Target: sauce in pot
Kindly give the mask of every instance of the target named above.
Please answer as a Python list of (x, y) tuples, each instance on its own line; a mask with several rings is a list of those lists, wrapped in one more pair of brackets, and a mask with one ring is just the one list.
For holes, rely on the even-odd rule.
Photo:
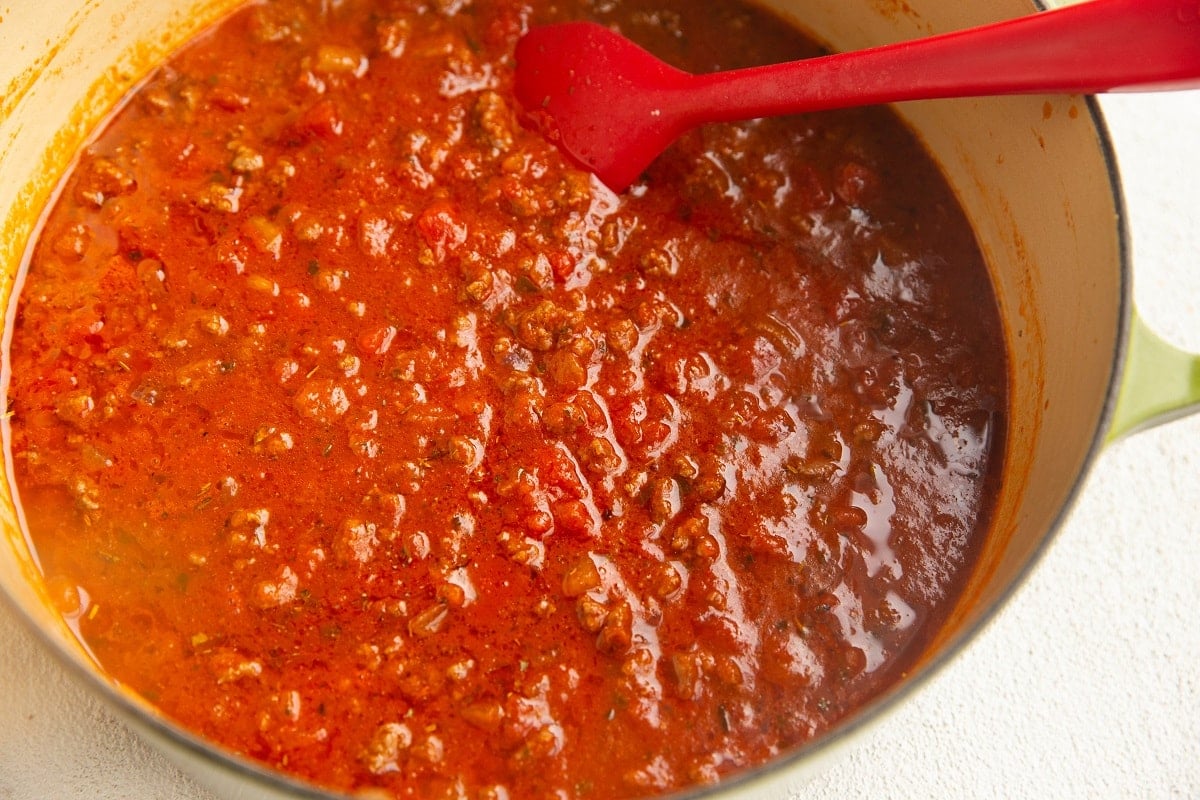
[(325, 786), (405, 797), (609, 798), (648, 795), (712, 781), (805, 743), (896, 683), (953, 604), (986, 529), (1002, 451), (1007, 367), (996, 305), (972, 232), (934, 165), (898, 121), (878, 108), (712, 127), (687, 135), (624, 197), (609, 193), (522, 124), (510, 96), (513, 45), (528, 25), (586, 16), (615, 26), (681, 67), (702, 72), (816, 54), (817, 48), (767, 14), (732, 2), (541, 0), (281, 0), (247, 6), (157, 70), (78, 159), (31, 255), (12, 340), (9, 403), (13, 464), (27, 526), (53, 597), (105, 671), (187, 727), (236, 752)]

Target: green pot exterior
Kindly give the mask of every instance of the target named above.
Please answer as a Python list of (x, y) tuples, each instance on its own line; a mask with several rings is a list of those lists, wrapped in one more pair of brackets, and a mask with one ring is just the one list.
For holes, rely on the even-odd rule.
[(1105, 441), (1110, 443), (1126, 435), (1200, 410), (1200, 355), (1188, 353), (1168, 343), (1148, 328), (1141, 316), (1135, 313), (1130, 330), (1126, 367), (1123, 373), (1114, 416)]

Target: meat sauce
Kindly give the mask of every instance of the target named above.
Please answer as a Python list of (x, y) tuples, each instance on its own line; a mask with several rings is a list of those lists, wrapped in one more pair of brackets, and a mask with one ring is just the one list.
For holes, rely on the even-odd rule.
[(53, 600), (105, 671), (184, 726), (232, 751), (323, 786), (384, 797), (601, 798), (644, 796), (716, 781), (806, 743), (895, 684), (951, 608), (985, 532), (1002, 458), (1007, 366), (997, 309), (972, 231), (935, 166), (897, 119), (879, 108), (709, 127), (684, 137), (624, 197), (611, 194), (523, 124), (510, 94), (515, 40), (532, 24), (587, 17), (614, 26), (679, 66), (698, 72), (814, 55), (818, 48), (766, 13), (732, 2), (593, 0), (283, 0), (244, 7), (156, 70), (79, 156), (31, 251), (11, 344), (8, 404), (12, 463), (28, 530)]

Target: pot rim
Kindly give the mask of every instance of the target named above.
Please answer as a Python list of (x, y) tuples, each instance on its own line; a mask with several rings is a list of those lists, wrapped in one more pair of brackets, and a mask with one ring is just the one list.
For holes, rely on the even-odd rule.
[[(1083, 96), (1106, 168), (1114, 207), (1118, 241), (1119, 294), (1117, 312), (1117, 334), (1102, 409), (1086, 453), (1062, 503), (1041, 539), (1003, 590), (981, 612), (978, 619), (955, 634), (941, 651), (888, 691), (863, 706), (826, 733), (766, 763), (737, 772), (718, 783), (656, 796), (661, 800), (696, 800), (751, 790), (757, 785), (780, 780), (803, 763), (833, 752), (866, 731), (921, 690), (992, 623), (1034, 572), (1072, 511), (1104, 446), (1113, 420), (1128, 353), (1133, 314), (1131, 249), (1128, 213), (1113, 143), (1096, 96)], [(50, 635), (6, 588), (0, 584), (0, 599), (41, 645), (79, 682), (94, 690), (126, 722), (213, 766), (297, 797), (313, 800), (354, 799), (351, 795), (307, 783), (226, 750), (184, 728), (120, 688)], [(1045, 0), (1031, 0), (1039, 12), (1048, 9)]]

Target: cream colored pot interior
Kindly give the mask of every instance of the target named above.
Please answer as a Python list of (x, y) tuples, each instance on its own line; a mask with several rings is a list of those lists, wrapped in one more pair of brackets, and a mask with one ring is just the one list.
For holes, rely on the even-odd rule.
[[(944, 101), (906, 105), (901, 110), (938, 159), (967, 210), (990, 265), (1003, 310), (1013, 367), (1012, 408), (1007, 446), (1008, 469), (991, 540), (972, 586), (939, 644), (943, 652), (978, 624), (1023, 573), (1064, 511), (1100, 439), (1126, 321), (1121, 225), (1108, 152), (1089, 104), (1078, 96)], [(25, 244), (70, 157), (115, 100), (165, 54), (234, 3), (229, 0), (45, 0), (0, 9), (0, 289), (0, 303), (9, 306)], [(837, 49), (855, 49), (1033, 12), (1030, 0), (774, 0), (769, 4)], [(47, 611), (28, 579), (37, 572), (20, 531), (7, 482), (0, 491), (0, 523), (6, 533), (0, 546), (0, 580), (6, 593), (65, 658), (85, 670), (87, 658), (57, 616)], [(152, 721), (150, 734), (185, 762), (197, 758), (183, 739), (162, 736)], [(118, 703), (128, 713), (138, 702), (126, 697)], [(240, 795), (223, 783), (225, 796)]]

